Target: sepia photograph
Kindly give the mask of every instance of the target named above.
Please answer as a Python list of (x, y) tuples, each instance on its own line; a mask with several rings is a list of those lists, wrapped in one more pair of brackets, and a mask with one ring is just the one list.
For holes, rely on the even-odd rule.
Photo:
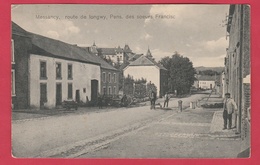
[(12, 4), (11, 9), (11, 142), (11, 150), (13, 158), (73, 158), (77, 159), (98, 158), (154, 158), (158, 159), (179, 158), (251, 158), (251, 71), (250, 30), (251, 25), (250, 10), (250, 5), (242, 4), (58, 4)]

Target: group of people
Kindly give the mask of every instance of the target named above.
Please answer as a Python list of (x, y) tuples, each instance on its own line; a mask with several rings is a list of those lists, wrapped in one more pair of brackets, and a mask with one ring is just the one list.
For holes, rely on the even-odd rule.
[[(155, 91), (151, 91), (151, 93), (149, 97), (151, 104), (150, 110), (151, 109), (155, 109), (155, 103), (157, 99), (157, 93)], [(168, 92), (166, 92), (166, 94), (164, 96), (164, 107), (163, 105), (164, 109), (166, 107), (168, 107), (168, 103), (169, 103), (170, 96)]]
[[(225, 98), (223, 104), (223, 115), (224, 125), (223, 130), (228, 129), (232, 129), (232, 119), (233, 114), (235, 114), (234, 116), (235, 118), (235, 122), (234, 120), (235, 125), (233, 128), (236, 128), (237, 117), (238, 111), (237, 106), (234, 100), (230, 97), (230, 93), (226, 93), (225, 96)], [(149, 97), (151, 104), (150, 110), (151, 109), (155, 109), (155, 103), (157, 99), (157, 94), (155, 91), (151, 91)], [(170, 96), (168, 92), (166, 92), (166, 93), (164, 96), (164, 104), (163, 108), (168, 107), (169, 99), (170, 101)], [(101, 109), (102, 107), (102, 101), (104, 98), (100, 94), (98, 97), (97, 103), (99, 108)], [(127, 98), (126, 95), (124, 95), (121, 100), (121, 105), (126, 105)]]

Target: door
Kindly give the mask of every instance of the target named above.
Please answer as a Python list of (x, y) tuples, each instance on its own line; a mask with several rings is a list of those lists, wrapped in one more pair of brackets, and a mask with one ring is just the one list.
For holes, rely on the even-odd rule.
[(44, 107), (44, 103), (48, 102), (47, 101), (47, 84), (43, 83), (41, 83), (40, 86), (40, 108), (43, 108)]
[(91, 101), (95, 101), (93, 102), (97, 101), (98, 93), (98, 80), (91, 80)]
[(75, 94), (76, 102), (79, 103), (80, 103), (80, 90), (76, 90), (76, 96)]
[(57, 83), (56, 86), (56, 106), (58, 106), (62, 104), (62, 84), (61, 83)]

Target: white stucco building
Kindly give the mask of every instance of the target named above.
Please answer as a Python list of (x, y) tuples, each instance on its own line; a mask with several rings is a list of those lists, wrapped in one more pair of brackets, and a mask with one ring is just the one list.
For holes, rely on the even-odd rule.
[(197, 82), (197, 87), (203, 89), (211, 89), (216, 88), (217, 83), (216, 85), (217, 77), (215, 76), (201, 75), (197, 75), (197, 80), (196, 84)]
[(166, 92), (167, 86), (167, 69), (153, 60), (149, 48), (148, 51), (146, 55), (143, 55), (134, 61), (130, 63), (127, 67), (125, 67), (123, 71), (124, 75), (124, 77), (127, 77), (129, 75), (133, 77), (135, 79), (139, 79), (143, 78), (147, 80), (147, 82), (150, 82), (154, 84), (157, 88), (157, 93), (161, 95), (162, 95)]
[(30, 97), (29, 101), (30, 107), (35, 108), (48, 108), (50, 109), (61, 105), (62, 101), (67, 100), (74, 100), (78, 102), (86, 102), (87, 100), (91, 100), (97, 97), (97, 93), (100, 92), (100, 83), (101, 73), (100, 64), (96, 62), (95, 57), (86, 54), (86, 51), (74, 45), (72, 45), (35, 34), (30, 34), (32, 41), (33, 45), (32, 52), (29, 57), (29, 89)]

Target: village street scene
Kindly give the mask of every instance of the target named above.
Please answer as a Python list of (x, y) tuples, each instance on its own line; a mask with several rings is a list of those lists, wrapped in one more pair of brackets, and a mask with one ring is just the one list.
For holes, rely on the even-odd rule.
[(251, 123), (250, 38), (250, 7), (245, 5), (87, 5), (12, 5), (11, 39), (12, 127), (12, 156), (18, 158), (248, 158), (251, 154)]

